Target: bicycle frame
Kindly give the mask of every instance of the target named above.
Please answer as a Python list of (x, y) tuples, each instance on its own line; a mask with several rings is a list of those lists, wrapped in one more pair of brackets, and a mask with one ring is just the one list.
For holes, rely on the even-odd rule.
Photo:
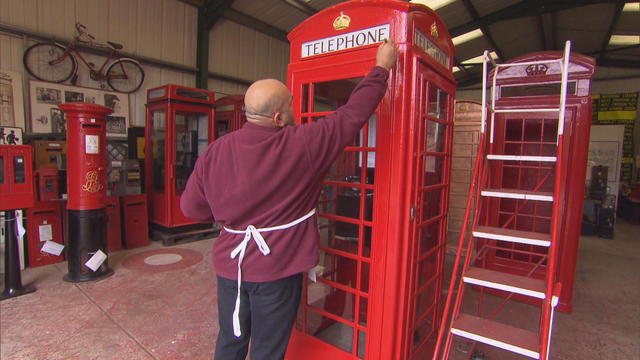
[[(95, 64), (87, 61), (76, 47), (76, 44), (81, 41), (76, 40), (66, 45), (56, 42), (56, 44), (65, 48), (64, 55), (52, 63), (53, 65), (62, 61), (68, 56), (71, 56), (81, 60), (90, 71), (90, 76), (95, 80), (105, 80), (108, 78), (104, 71), (108, 65), (117, 60), (124, 59), (115, 49), (109, 48), (110, 52), (101, 66), (97, 70)], [(77, 74), (78, 66), (74, 71), (74, 76)], [(138, 61), (134, 59), (126, 58), (134, 61), (138, 64)]]

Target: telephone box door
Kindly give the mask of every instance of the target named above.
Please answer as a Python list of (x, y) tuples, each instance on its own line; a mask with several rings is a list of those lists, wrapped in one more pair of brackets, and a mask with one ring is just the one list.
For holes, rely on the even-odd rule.
[[(376, 132), (389, 125), (379, 116), (381, 107), (370, 118), (353, 142), (337, 159), (326, 176), (318, 207), (318, 222), (320, 233), (320, 261), (317, 270), (317, 283), (305, 279), (299, 315), (292, 339), (298, 345), (291, 347), (300, 350), (313, 343), (315, 354), (308, 359), (323, 359), (330, 355), (332, 359), (356, 359), (365, 357), (368, 332), (373, 323), (370, 306), (370, 294), (381, 290), (380, 283), (370, 281), (371, 273), (383, 264), (382, 259), (373, 260), (372, 251), (378, 238), (373, 220), (380, 201), (377, 197), (376, 161), (385, 161), (377, 156), (381, 145), (377, 140)], [(293, 74), (294, 110), (303, 123), (315, 121), (333, 112), (347, 101), (351, 92), (373, 65), (371, 60), (357, 64), (342, 65)], [(297, 358), (300, 354), (288, 354), (288, 358)]]
[(210, 136), (209, 122), (210, 108), (202, 108), (177, 103), (173, 104), (174, 120), (174, 126), (169, 130), (174, 132), (170, 138), (174, 142), (167, 147), (171, 153), (167, 156), (172, 160), (168, 163), (174, 165), (168, 169), (170, 189), (167, 189), (170, 195), (169, 207), (174, 226), (192, 224), (193, 220), (186, 218), (180, 209), (180, 198), (189, 177), (194, 168), (197, 159), (206, 149), (208, 145)]
[(411, 287), (409, 291), (409, 321), (405, 347), (406, 359), (425, 359), (431, 357), (439, 322), (446, 236), (449, 189), (450, 188), (451, 146), (453, 126), (451, 113), (455, 96), (455, 84), (445, 80), (415, 57), (414, 93), (413, 154), (418, 157), (413, 170), (412, 212), (410, 221), (411, 235), (409, 248), (413, 250), (411, 270), (409, 276)]

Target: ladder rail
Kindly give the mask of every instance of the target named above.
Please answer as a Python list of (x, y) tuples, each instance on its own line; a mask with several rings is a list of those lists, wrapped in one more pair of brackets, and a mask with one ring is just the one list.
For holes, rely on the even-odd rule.
[(557, 256), (560, 226), (559, 220), (560, 216), (560, 198), (562, 186), (562, 178), (564, 143), (564, 127), (568, 79), (568, 67), (570, 56), (571, 42), (566, 40), (563, 59), (560, 101), (560, 110), (558, 121), (557, 149), (556, 154), (557, 159), (554, 183), (554, 200), (552, 208), (551, 239), (551, 245), (548, 251), (548, 261), (546, 279), (546, 298), (543, 302), (540, 337), (541, 346), (540, 358), (546, 360), (549, 355), (549, 350), (551, 331), (551, 319), (553, 307), (552, 301), (555, 284), (555, 275), (557, 263)]
[[(483, 148), (486, 141), (484, 132), (481, 131), (475, 164), (466, 205), (463, 223), (458, 242), (458, 248), (454, 262), (451, 279), (440, 325), (434, 353), (433, 360), (439, 360), (447, 357), (438, 357), (441, 350), (443, 337), (446, 339), (444, 346), (446, 348), (451, 336), (447, 320), (451, 305), (458, 274), (457, 268), (459, 268), (466, 237), (471, 208), (474, 198), (474, 193), (479, 194), (479, 190), (480, 186), (479, 182), (483, 159)], [(472, 242), (470, 239), (467, 246), (467, 254), (472, 246)], [(474, 208), (474, 218), (477, 217), (478, 207)], [(452, 322), (455, 314), (455, 309), (452, 313)], [(474, 237), (469, 232), (469, 238), (472, 239)], [(463, 283), (461, 275), (459, 283)], [(445, 332), (447, 333), (445, 338)]]

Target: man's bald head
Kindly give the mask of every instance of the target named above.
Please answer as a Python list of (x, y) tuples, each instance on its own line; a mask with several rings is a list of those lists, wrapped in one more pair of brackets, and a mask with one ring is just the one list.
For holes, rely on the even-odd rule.
[(291, 94), (283, 83), (274, 79), (263, 79), (255, 82), (250, 86), (245, 95), (245, 109), (247, 113), (247, 117), (250, 118), (254, 115), (260, 115), (269, 117), (276, 113), (285, 111), (289, 105), (291, 100)]

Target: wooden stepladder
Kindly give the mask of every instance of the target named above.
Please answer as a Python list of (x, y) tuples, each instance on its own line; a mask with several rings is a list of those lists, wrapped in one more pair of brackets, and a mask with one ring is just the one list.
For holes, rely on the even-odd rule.
[[(563, 137), (569, 78), (569, 68), (571, 43), (567, 40), (563, 56), (554, 59), (496, 64), (485, 50), (483, 64), (482, 123), (477, 156), (447, 299), (441, 322), (433, 360), (449, 359), (454, 336), (486, 344), (533, 359), (549, 359), (554, 310), (562, 287), (556, 276), (560, 241), (561, 193), (565, 181), (563, 163)], [(501, 72), (520, 65), (534, 70), (540, 67), (559, 66), (561, 75), (557, 107), (534, 106), (524, 98), (521, 103), (510, 101), (508, 107), (497, 102), (496, 81)], [(530, 117), (534, 114), (547, 118), (552, 114), (554, 121), (555, 149), (536, 152), (524, 145), (519, 147), (494, 146), (497, 126), (503, 118), (517, 119)], [(532, 310), (540, 312), (537, 332), (494, 321), (495, 316), (514, 296), (538, 299)], [(507, 249), (521, 256), (535, 257), (536, 263), (522, 275), (487, 267), (486, 257), (506, 249), (503, 244), (517, 244)], [(510, 176), (503, 170), (512, 166), (547, 171), (532, 187), (503, 187), (504, 181), (495, 181), (492, 172), (502, 172), (503, 176)], [(518, 227), (514, 219), (520, 210), (540, 204), (549, 211), (547, 231), (539, 231), (539, 228), (524, 230)], [(477, 314), (462, 313), (462, 302), (472, 287), (480, 290)], [(495, 311), (487, 314), (482, 311), (484, 291), (501, 294), (505, 298)], [(502, 212), (501, 202), (512, 204), (514, 208), (508, 213)], [(473, 216), (471, 232), (467, 227), (469, 216)], [(487, 85), (490, 81), (490, 100), (487, 95)], [(503, 126), (501, 136), (507, 136)], [(494, 68), (489, 72), (490, 62)], [(527, 130), (522, 124), (522, 133)]]

